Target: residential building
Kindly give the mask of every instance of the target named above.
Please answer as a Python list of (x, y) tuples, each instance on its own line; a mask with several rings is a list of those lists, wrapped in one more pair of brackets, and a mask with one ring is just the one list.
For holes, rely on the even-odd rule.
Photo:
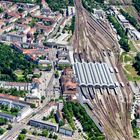
[(3, 118), (11, 122), (15, 122), (16, 121), (16, 117), (12, 115), (7, 114), (0, 112), (0, 118)]
[(64, 124), (66, 125), (60, 127), (59, 129), (59, 133), (64, 134), (62, 135), (72, 136), (74, 131), (72, 129), (68, 124)]
[(29, 122), (30, 125), (36, 127), (43, 128), (41, 129), (46, 129), (50, 131), (57, 132), (58, 130), (58, 124), (55, 124), (47, 121), (37, 120), (31, 119)]
[(0, 87), (8, 89), (12, 88), (16, 88), (18, 90), (23, 90), (30, 91), (33, 85), (34, 84), (29, 83), (17, 82), (8, 82), (0, 81)]
[(27, 36), (24, 34), (20, 34), (8, 33), (6, 36), (6, 41), (12, 42), (16, 42), (25, 43), (27, 42)]

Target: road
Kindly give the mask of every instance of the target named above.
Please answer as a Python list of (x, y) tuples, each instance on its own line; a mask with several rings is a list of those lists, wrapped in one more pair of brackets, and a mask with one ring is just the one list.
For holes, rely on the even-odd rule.
[(33, 114), (40, 114), (46, 107), (53, 96), (53, 79), (54, 81), (53, 71), (49, 72), (42, 72), (42, 75), (40, 79), (41, 83), (40, 84), (39, 89), (42, 95), (44, 95), (46, 97), (42, 104), (38, 108), (34, 109), (34, 111), (28, 116), (18, 123), (14, 123), (13, 128), (9, 131), (6, 132), (1, 139), (2, 140), (11, 140), (15, 138), (20, 132), (23, 128), (26, 128), (26, 126), (29, 121), (33, 116)]

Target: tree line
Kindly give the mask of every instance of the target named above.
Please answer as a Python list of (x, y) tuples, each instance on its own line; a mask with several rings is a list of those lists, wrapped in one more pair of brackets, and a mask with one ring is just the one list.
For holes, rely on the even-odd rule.
[(133, 2), (135, 7), (138, 12), (140, 12), (140, 0), (132, 0), (132, 2)]
[(134, 61), (133, 66), (137, 72), (139, 76), (140, 74), (140, 53), (139, 51), (135, 57)]
[(122, 49), (123, 49), (127, 52), (131, 51), (130, 50), (130, 47), (128, 42), (128, 38), (125, 31), (115, 17), (116, 16), (110, 15), (109, 14), (108, 19), (112, 24), (116, 30), (118, 35), (122, 38), (119, 40), (119, 44), (120, 44)]
[(74, 5), (74, 1), (72, 0), (52, 0), (54, 1), (50, 0), (46, 0), (46, 1), (48, 5), (51, 9), (51, 10), (56, 11), (61, 11), (62, 9), (66, 9), (68, 5), (69, 6), (73, 6)]
[(74, 117), (78, 120), (79, 120), (83, 128), (83, 130), (87, 135), (89, 140), (103, 140), (105, 139), (104, 136), (99, 130), (94, 123), (90, 117), (86, 112), (84, 108), (78, 103), (71, 102), (67, 101), (69, 102), (65, 102), (64, 104), (63, 113), (64, 111), (64, 116), (68, 121), (74, 130), (75, 128), (73, 118)]

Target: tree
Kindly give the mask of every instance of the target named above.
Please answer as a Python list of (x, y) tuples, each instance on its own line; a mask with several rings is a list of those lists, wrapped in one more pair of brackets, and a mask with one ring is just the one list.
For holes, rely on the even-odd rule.
[(52, 138), (53, 136), (51, 132), (49, 135), (49, 138)]
[(46, 69), (47, 71), (51, 71), (52, 67), (52, 65), (50, 64), (48, 64)]
[(55, 71), (55, 78), (58, 78), (59, 76), (59, 72), (57, 71)]
[(43, 130), (42, 132), (42, 136), (47, 137), (48, 135), (48, 131), (47, 130)]
[(14, 107), (12, 108), (10, 109), (12, 110), (10, 110), (12, 114), (18, 115), (17, 114), (19, 111), (19, 109)]
[(31, 108), (35, 108), (36, 107), (35, 104), (31, 104)]
[(59, 126), (64, 126), (64, 121), (62, 120), (59, 122)]
[(135, 68), (139, 75), (140, 75), (140, 52), (138, 53), (137, 54), (134, 61), (133, 66)]
[(37, 135), (37, 131), (35, 129), (32, 134), (36, 136)]
[(53, 139), (57, 140), (56, 139), (59, 137), (55, 134), (54, 134)]
[(3, 118), (0, 118), (0, 125), (3, 125), (7, 123), (7, 120)]
[(0, 8), (0, 13), (4, 12), (3, 11), (3, 8), (1, 6)]
[(21, 134), (26, 134), (27, 132), (28, 131), (24, 128), (23, 130), (22, 128)]
[(131, 51), (130, 50), (130, 47), (128, 43), (128, 39), (126, 38), (121, 38), (119, 41), (119, 43), (123, 49), (127, 52)]
[(45, 100), (45, 96), (41, 96), (41, 100)]
[(10, 124), (8, 124), (7, 130), (11, 130), (12, 129), (12, 125)]
[(4, 129), (2, 128), (0, 128), (0, 135), (2, 135), (4, 133)]
[(104, 3), (104, 0), (94, 0), (99, 3)]
[(25, 135), (24, 134), (20, 134), (17, 139), (18, 140), (24, 140), (25, 139)]
[(5, 13), (4, 17), (7, 19), (8, 17), (8, 13)]
[(132, 0), (134, 4), (134, 5), (138, 12), (140, 12), (140, 0)]

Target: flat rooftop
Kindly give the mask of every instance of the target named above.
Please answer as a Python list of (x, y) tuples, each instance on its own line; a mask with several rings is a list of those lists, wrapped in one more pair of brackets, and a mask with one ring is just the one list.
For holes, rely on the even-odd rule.
[(105, 63), (95, 63), (91, 62), (89, 63), (84, 62), (82, 63), (76, 62), (74, 65), (75, 73), (78, 79), (79, 85), (80, 86), (91, 86), (96, 88), (96, 87), (98, 88), (103, 87), (107, 88), (107, 87), (111, 88), (115, 88), (115, 85), (110, 72), (107, 64)]

